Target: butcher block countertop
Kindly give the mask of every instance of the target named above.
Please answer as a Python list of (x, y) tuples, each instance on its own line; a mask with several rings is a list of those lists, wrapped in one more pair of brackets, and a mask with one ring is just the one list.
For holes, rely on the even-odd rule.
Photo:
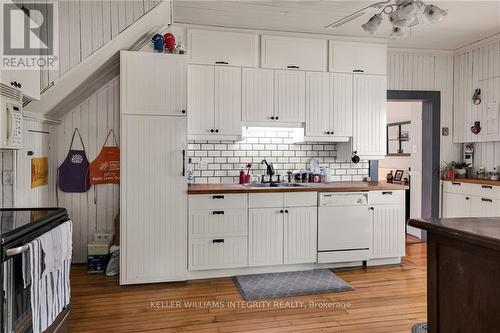
[(500, 181), (495, 180), (481, 179), (471, 179), (461, 178), (457, 178), (452, 180), (450, 179), (442, 179), (443, 181), (447, 181), (452, 182), (461, 183), (478, 184), (483, 185), (500, 186)]
[(228, 193), (262, 193), (285, 192), (357, 192), (366, 191), (389, 190), (406, 190), (408, 187), (404, 185), (380, 182), (345, 181), (347, 182), (315, 183), (301, 183), (301, 186), (291, 187), (251, 187), (246, 185), (234, 184), (194, 184), (188, 186), (188, 194), (205, 194)]

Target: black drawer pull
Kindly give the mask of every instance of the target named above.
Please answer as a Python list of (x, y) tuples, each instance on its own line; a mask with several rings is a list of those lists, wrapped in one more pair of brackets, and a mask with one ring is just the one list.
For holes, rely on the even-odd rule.
[(492, 189), (493, 187), (489, 185), (482, 185), (482, 188), (487, 189)]
[(359, 69), (355, 69), (354, 68), (353, 73), (364, 73), (364, 70)]
[(215, 64), (223, 64), (228, 65), (228, 62), (224, 61), (216, 61)]
[(290, 69), (298, 69), (301, 67), (294, 65), (288, 65), (287, 68)]
[(218, 199), (224, 199), (224, 195), (216, 195), (212, 196), (212, 199), (215, 199), (213, 200)]
[(285, 210), (285, 213), (289, 213), (289, 211), (287, 210)]
[(491, 204), (492, 200), (492, 199), (481, 198), (483, 199), (480, 199), (484, 202), (490, 202)]
[(385, 191), (381, 193), (383, 194), (381, 195), (392, 195), (393, 193), (394, 192), (389, 192)]
[(280, 210), (280, 214), (281, 212), (283, 215), (284, 211), (285, 210)]
[(469, 200), (470, 200), (470, 197), (467, 197), (464, 199)]
[(458, 182), (452, 182), (452, 185), (456, 185), (460, 186), (462, 184)]
[(215, 215), (224, 215), (224, 211), (213, 211), (212, 214)]
[(368, 209), (373, 211), (374, 209), (374, 207), (371, 207)]
[(215, 239), (211, 242), (216, 243), (224, 243), (224, 239)]

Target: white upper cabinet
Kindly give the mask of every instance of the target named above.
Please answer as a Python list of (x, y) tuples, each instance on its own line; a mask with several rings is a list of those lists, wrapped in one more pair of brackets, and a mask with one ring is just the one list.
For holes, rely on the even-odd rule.
[(275, 101), (275, 121), (283, 123), (298, 123), (305, 122), (305, 72), (281, 70), (279, 71), (275, 71), (274, 87)]
[(120, 84), (124, 93), (121, 96), (121, 114), (161, 115), (167, 115), (186, 116), (187, 93), (186, 91), (187, 83), (186, 56), (182, 55), (174, 55), (159, 53), (155, 53), (123, 51), (120, 54)]
[(188, 29), (188, 51), (190, 63), (213, 65), (224, 65), (246, 67), (258, 67), (258, 35), (252, 34), (231, 32), (210, 30), (206, 30)]
[(340, 73), (328, 73), (308, 72), (306, 75), (306, 127), (305, 132), (306, 140), (329, 141), (347, 141), (348, 137), (352, 136), (352, 97), (353, 75)]
[(386, 104), (387, 100), (386, 95), (386, 77), (381, 75), (354, 75), (353, 82), (353, 151), (356, 151), (358, 155), (364, 159), (384, 159), (386, 152)]
[(271, 117), (274, 117), (274, 70), (262, 69), (244, 68), (242, 71), (242, 120), (245, 122), (252, 122), (271, 121)]
[(36, 68), (27, 70), (1, 70), (0, 77), (1, 83), (7, 86), (15, 89), (20, 91), (23, 95), (33, 100), (40, 100), (40, 70)]
[(369, 74), (386, 75), (387, 69), (387, 49), (386, 45), (380, 44), (372, 44), (334, 41), (330, 41), (329, 48), (330, 48), (329, 57), (329, 71), (333, 72), (350, 73), (360, 73)]
[(327, 41), (319, 39), (274, 36), (263, 35), (261, 38), (261, 68), (284, 69), (291, 69), (311, 71), (327, 71)]
[(241, 121), (241, 68), (237, 67), (196, 65), (188, 65), (188, 136), (192, 139), (204, 139), (237, 140), (241, 135), (242, 128)]

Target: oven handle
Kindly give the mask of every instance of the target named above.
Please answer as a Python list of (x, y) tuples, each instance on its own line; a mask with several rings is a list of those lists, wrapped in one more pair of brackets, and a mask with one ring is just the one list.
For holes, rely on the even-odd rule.
[(14, 256), (22, 253), (27, 251), (29, 248), (28, 244), (24, 244), (24, 245), (18, 247), (12, 248), (6, 250), (6, 256)]

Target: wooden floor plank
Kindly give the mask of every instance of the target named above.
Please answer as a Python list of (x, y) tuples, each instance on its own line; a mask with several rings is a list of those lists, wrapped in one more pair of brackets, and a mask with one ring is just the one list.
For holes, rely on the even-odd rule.
[[(75, 264), (71, 271), (72, 299), (70, 317), (70, 332), (109, 332), (124, 333), (153, 332), (157, 333), (188, 332), (210, 333), (251, 332), (267, 333), (276, 332), (360, 332), (380, 333), (409, 332), (413, 324), (426, 321), (426, 243), (414, 243), (407, 245), (407, 253), (402, 265), (372, 268), (339, 269), (333, 271), (352, 286), (355, 291), (276, 299), (261, 307), (252, 307), (241, 299), (239, 292), (231, 278), (197, 280), (184, 282), (129, 286), (119, 286), (117, 278), (86, 274), (85, 266)], [(286, 301), (294, 306), (284, 308), (275, 302)], [(166, 306), (171, 301), (179, 301), (182, 306)], [(336, 304), (338, 308), (323, 308), (324, 304)], [(241, 302), (239, 307), (229, 307), (230, 302)], [(152, 306), (153, 301), (160, 301), (161, 307)]]

